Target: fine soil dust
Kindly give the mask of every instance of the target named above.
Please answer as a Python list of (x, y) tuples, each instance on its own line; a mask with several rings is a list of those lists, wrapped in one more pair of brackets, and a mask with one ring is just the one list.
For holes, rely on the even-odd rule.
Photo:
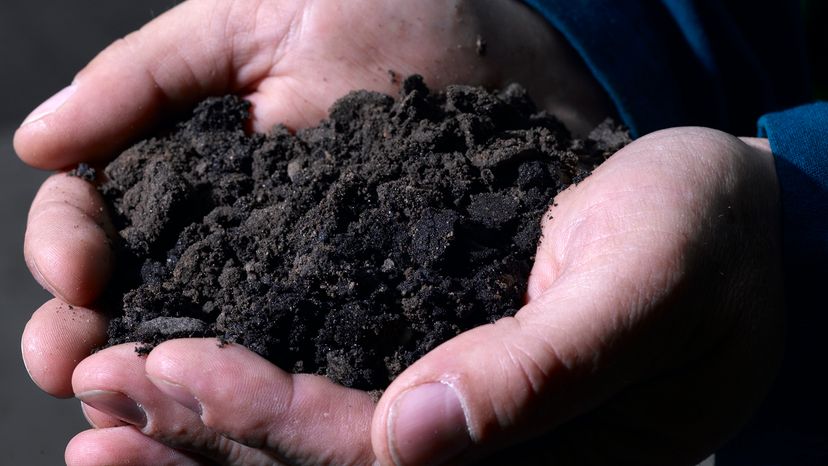
[(115, 239), (118, 261), (113, 286), (112, 318), (108, 345), (137, 341), (144, 352), (168, 338), (216, 336), (222, 341), (242, 344), (289, 371), (322, 374), (343, 385), (368, 390), (385, 388), (401, 371), (442, 342), (467, 329), (515, 314), (522, 304), (540, 232), (539, 223), (556, 193), (587, 176), (591, 169), (630, 140), (626, 132), (607, 121), (584, 140), (573, 139), (557, 119), (535, 108), (522, 88), (515, 84), (496, 94), (466, 86), (451, 86), (443, 93), (431, 93), (416, 75), (403, 82), (400, 98), (364, 91), (354, 92), (339, 100), (321, 125), (294, 133), (278, 126), (269, 135), (247, 134), (248, 104), (236, 97), (212, 98), (200, 104), (189, 119), (163, 135), (137, 143), (107, 166), (101, 191), (108, 202), (118, 234)]

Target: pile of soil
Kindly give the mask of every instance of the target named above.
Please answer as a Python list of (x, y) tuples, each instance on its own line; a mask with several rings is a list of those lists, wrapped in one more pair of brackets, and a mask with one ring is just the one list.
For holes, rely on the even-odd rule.
[(113, 286), (116, 312), (109, 328), (109, 345), (138, 340), (145, 351), (170, 338), (215, 336), (223, 341), (240, 343), (290, 371), (323, 374), (343, 385), (363, 389), (382, 389), (404, 369), (440, 343), (465, 330), (515, 313), (522, 303), (540, 231), (539, 222), (557, 192), (587, 176), (592, 168), (630, 140), (626, 132), (607, 121), (586, 140), (573, 139), (557, 119), (536, 109), (521, 87), (514, 85), (496, 94), (466, 86), (451, 86), (443, 93), (431, 93), (417, 76), (404, 81), (399, 99), (365, 90), (348, 94), (331, 108), (329, 120), (295, 134), (280, 126), (267, 135), (246, 134), (249, 104), (235, 97), (212, 98), (200, 104), (189, 119), (163, 135), (137, 143), (107, 166), (101, 191), (109, 204), (116, 228), (117, 268)]

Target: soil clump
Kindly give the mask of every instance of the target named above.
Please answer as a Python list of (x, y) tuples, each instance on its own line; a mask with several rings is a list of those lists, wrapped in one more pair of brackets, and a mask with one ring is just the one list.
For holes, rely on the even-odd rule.
[(363, 90), (340, 98), (321, 125), (294, 133), (279, 125), (267, 135), (245, 133), (249, 104), (235, 97), (212, 98), (200, 103), (190, 118), (159, 136), (139, 142), (108, 165), (100, 189), (107, 201), (119, 236), (113, 239), (118, 253), (111, 307), (115, 310), (108, 331), (110, 345), (137, 340), (144, 352), (168, 338), (217, 336), (221, 341), (242, 344), (289, 371), (322, 374), (343, 385), (366, 390), (383, 389), (401, 371), (442, 342), (467, 329), (515, 314), (523, 303), (527, 280), (540, 234), (540, 222), (555, 194), (588, 175), (591, 169), (630, 140), (626, 132), (608, 120), (584, 140), (573, 139), (560, 122), (546, 112), (538, 112), (521, 87), (513, 85), (497, 93), (466, 86), (452, 86), (442, 93), (432, 93), (417, 76), (404, 80), (399, 99)]

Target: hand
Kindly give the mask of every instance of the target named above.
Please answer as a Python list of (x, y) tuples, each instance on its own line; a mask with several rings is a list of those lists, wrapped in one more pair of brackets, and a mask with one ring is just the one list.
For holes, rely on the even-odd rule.
[[(781, 356), (782, 327), (777, 190), (773, 164), (766, 140), (739, 139), (713, 130), (688, 128), (663, 131), (638, 140), (608, 160), (589, 179), (559, 195), (544, 225), (544, 233), (530, 281), (527, 304), (516, 316), (465, 333), (435, 349), (397, 378), (375, 408), (366, 394), (345, 389), (313, 376), (289, 376), (237, 345), (219, 349), (212, 340), (177, 340), (159, 345), (145, 361), (135, 358), (130, 347), (111, 348), (87, 358), (75, 371), (75, 391), (99, 396), (101, 390), (125, 394), (143, 406), (143, 413), (126, 402), (99, 404), (166, 444), (220, 458), (210, 447), (225, 444), (227, 464), (254, 464), (276, 458), (292, 463), (368, 464), (375, 455), (382, 464), (435, 464), (455, 458), (458, 465), (494, 455), (495, 463), (518, 455), (547, 464), (694, 464), (719, 446), (742, 425), (767, 390)], [(70, 464), (88, 464), (89, 451), (106, 458), (150, 462), (181, 452), (131, 446), (148, 440), (131, 430), (104, 429), (77, 437), (68, 449)], [(98, 426), (113, 425), (112, 417), (87, 408), (88, 417)], [(113, 453), (117, 439), (131, 447)], [(365, 435), (371, 422), (371, 443)]]
[[(356, 87), (393, 92), (398, 84), (389, 78), (389, 69), (397, 76), (420, 72), (433, 87), (459, 81), (499, 87), (510, 81), (523, 82), (541, 105), (558, 114), (576, 131), (588, 129), (613, 111), (602, 90), (558, 34), (520, 3), (496, 0), (399, 2), (360, 0), (342, 3), (331, 0), (234, 2), (192, 0), (183, 4), (105, 50), (68, 87), (30, 114), (15, 136), (15, 148), (25, 162), (41, 168), (61, 169), (82, 161), (104, 163), (129, 142), (172, 114), (210, 94), (239, 93), (252, 102), (252, 129), (263, 131), (279, 121), (298, 128), (320, 119), (335, 98)], [(108, 239), (113, 233), (97, 192), (81, 180), (58, 175), (45, 182), (32, 206), (26, 238), (26, 260), (38, 281), (58, 298), (47, 303), (34, 314), (23, 337), (23, 357), (34, 381), (44, 390), (56, 396), (72, 396), (71, 376), (77, 365), (104, 341), (105, 319), (93, 309), (113, 269)], [(86, 432), (78, 437), (67, 452), (72, 461), (120, 461), (133, 455), (179, 458), (180, 454), (129, 429), (119, 428)], [(217, 436), (206, 455), (223, 461), (238, 453), (241, 446)], [(118, 423), (88, 407), (86, 413), (101, 427)], [(96, 353), (95, 358), (117, 360), (117, 348)], [(476, 53), (478, 37), (488, 43), (484, 57)], [(146, 432), (159, 432), (151, 414)], [(145, 407), (161, 406), (144, 399)], [(120, 449), (106, 449), (117, 441)], [(76, 375), (77, 385), (85, 379)]]
[[(546, 223), (529, 284), (527, 305), (514, 317), (468, 331), (432, 351), (395, 379), (380, 401), (373, 419), (372, 439), (377, 456), (386, 463), (435, 464), (455, 457), (460, 465), (530, 439), (536, 439), (491, 463), (556, 464), (697, 464), (738, 430), (765, 395), (781, 359), (783, 332), (778, 193), (772, 156), (766, 140), (737, 138), (706, 128), (677, 128), (644, 136), (613, 156), (583, 182), (558, 195)], [(515, 461), (513, 454), (526, 454), (527, 461)]]

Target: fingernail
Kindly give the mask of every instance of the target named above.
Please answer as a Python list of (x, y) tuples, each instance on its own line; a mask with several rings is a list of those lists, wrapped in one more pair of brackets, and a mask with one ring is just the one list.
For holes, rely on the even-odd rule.
[(200, 417), (203, 413), (203, 409), (201, 404), (192, 394), (187, 388), (181, 385), (170, 382), (169, 381), (148, 376), (149, 379), (155, 384), (157, 388), (170, 398), (199, 415)]
[(396, 401), (391, 410), (388, 423), (389, 448), (394, 461), (398, 466), (407, 465), (422, 465), (435, 466), (443, 464), (459, 455), (472, 443), (465, 415), (457, 393), (450, 385), (442, 383), (428, 383), (417, 387), (405, 393)]
[(140, 427), (146, 426), (147, 421), (146, 414), (139, 404), (127, 396), (117, 392), (102, 390), (94, 390), (75, 395), (77, 399), (94, 408), (127, 423)]
[(58, 109), (74, 94), (77, 89), (77, 84), (73, 83), (60, 91), (41, 104), (33, 111), (28, 115), (21, 125), (24, 126), (40, 119), (54, 112)]
[(90, 406), (82, 402), (81, 403), (81, 410), (84, 417), (88, 424), (95, 429), (99, 429), (99, 426), (95, 424), (88, 412), (87, 409), (91, 408)]

